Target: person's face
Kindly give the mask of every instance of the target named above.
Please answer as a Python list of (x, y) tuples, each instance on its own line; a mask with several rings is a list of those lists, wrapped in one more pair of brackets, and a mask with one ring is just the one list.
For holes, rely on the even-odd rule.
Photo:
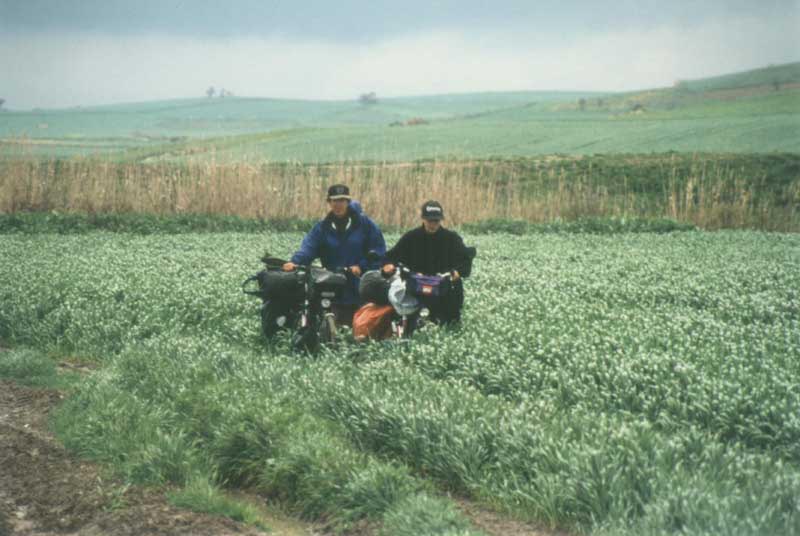
[(329, 200), (328, 202), (330, 209), (336, 217), (344, 217), (347, 213), (349, 203), (349, 199), (336, 199), (334, 200)]
[(441, 225), (441, 220), (433, 219), (423, 219), (423, 225), (427, 233), (432, 234), (436, 233), (440, 229)]

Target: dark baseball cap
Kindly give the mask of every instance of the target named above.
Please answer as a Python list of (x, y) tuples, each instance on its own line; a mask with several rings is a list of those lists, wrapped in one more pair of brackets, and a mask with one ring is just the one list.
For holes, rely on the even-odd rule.
[(341, 184), (336, 184), (329, 187), (327, 196), (328, 200), (345, 199), (351, 199), (350, 192), (348, 186)]
[(442, 207), (440, 203), (436, 201), (428, 201), (423, 204), (421, 211), (421, 215), (423, 219), (430, 220), (440, 220), (444, 218), (444, 212)]

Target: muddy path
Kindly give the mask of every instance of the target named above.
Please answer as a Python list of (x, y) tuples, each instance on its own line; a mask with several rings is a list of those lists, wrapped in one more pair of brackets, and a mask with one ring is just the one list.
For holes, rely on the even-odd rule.
[[(93, 536), (238, 535), (253, 536), (266, 533), (225, 518), (181, 510), (169, 504), (163, 493), (157, 490), (123, 486), (103, 472), (98, 466), (78, 459), (66, 451), (47, 429), (49, 412), (62, 401), (63, 395), (55, 391), (23, 387), (0, 379), (0, 536)], [(269, 534), (299, 535), (316, 533), (310, 526), (282, 526), (282, 521), (276, 519)]]
[[(155, 536), (178, 535), (218, 536), (235, 535), (253, 536), (263, 534), (291, 536), (330, 534), (325, 528), (271, 513), (266, 508), (264, 518), (271, 531), (266, 533), (226, 518), (182, 510), (169, 504), (162, 490), (124, 485), (95, 464), (80, 459), (65, 450), (48, 429), (48, 419), (51, 411), (63, 401), (64, 395), (58, 391), (26, 387), (0, 378), (0, 536)], [(563, 536), (563, 533), (515, 521), (477, 506), (466, 500), (457, 500), (458, 508), (470, 518), (474, 526), (490, 536)], [(59, 365), (73, 370), (73, 365)], [(251, 502), (262, 500), (255, 496)]]

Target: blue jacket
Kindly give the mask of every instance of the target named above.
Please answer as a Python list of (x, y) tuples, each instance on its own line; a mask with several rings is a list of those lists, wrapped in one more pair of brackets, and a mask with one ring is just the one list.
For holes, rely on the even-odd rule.
[[(292, 256), (291, 261), (296, 264), (307, 265), (319, 257), (323, 267), (329, 270), (357, 265), (361, 268), (362, 272), (380, 267), (380, 260), (373, 262), (367, 261), (367, 253), (374, 250), (382, 260), (386, 250), (385, 241), (381, 231), (373, 221), (361, 212), (358, 202), (351, 202), (348, 212), (348, 223), (346, 229), (342, 232), (337, 231), (332, 213), (316, 224), (304, 238), (299, 250)], [(358, 292), (359, 278), (348, 276), (349, 284), (338, 303), (355, 304), (360, 303)]]

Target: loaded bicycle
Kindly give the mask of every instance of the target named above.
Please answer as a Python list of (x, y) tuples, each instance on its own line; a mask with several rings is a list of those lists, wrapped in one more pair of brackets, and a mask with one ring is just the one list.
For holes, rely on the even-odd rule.
[[(313, 353), (319, 350), (320, 345), (333, 343), (337, 337), (338, 330), (332, 306), (340, 297), (351, 276), (349, 269), (343, 268), (331, 271), (317, 266), (298, 265), (293, 271), (283, 271), (284, 260), (266, 255), (261, 259), (265, 266), (263, 270), (245, 280), (242, 285), (243, 293), (263, 299), (260, 309), (262, 335), (271, 340), (280, 330), (288, 329), (292, 331), (291, 343), (293, 348)], [(247, 288), (257, 283), (257, 290)]]
[[(426, 322), (443, 323), (450, 320), (445, 310), (449, 293), (454, 291), (453, 273), (440, 273), (433, 275), (426, 275), (414, 272), (402, 263), (396, 263), (391, 273), (384, 273), (378, 270), (368, 272), (362, 277), (359, 290), (362, 301), (369, 304), (357, 312), (354, 321), (354, 334), (359, 338), (367, 338), (382, 339), (391, 338), (403, 340), (412, 338), (414, 332)], [(468, 247), (467, 252), (470, 271), (472, 261), (476, 255), (476, 248)], [(358, 318), (359, 313), (363, 313), (363, 320)]]

